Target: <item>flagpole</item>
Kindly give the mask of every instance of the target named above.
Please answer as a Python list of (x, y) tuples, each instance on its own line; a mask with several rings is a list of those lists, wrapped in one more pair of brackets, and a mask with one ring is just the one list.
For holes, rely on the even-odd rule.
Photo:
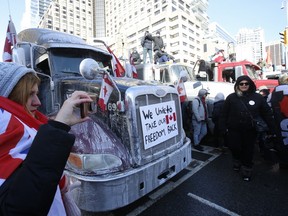
[(10, 8), (10, 4), (9, 0), (7, 0), (8, 7), (9, 17), (11, 21), (11, 13)]

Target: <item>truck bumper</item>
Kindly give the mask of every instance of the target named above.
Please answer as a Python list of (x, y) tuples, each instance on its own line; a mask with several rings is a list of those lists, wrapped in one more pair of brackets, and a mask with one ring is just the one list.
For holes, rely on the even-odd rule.
[(189, 138), (185, 138), (185, 143), (182, 147), (162, 158), (140, 167), (129, 170), (121, 173), (99, 176), (83, 176), (70, 172), (65, 173), (75, 182), (71, 187), (71, 191), (78, 207), (82, 210), (90, 212), (100, 212), (113, 210), (127, 205), (137, 200), (158, 187), (170, 179), (190, 164), (192, 159), (191, 154), (191, 142)]

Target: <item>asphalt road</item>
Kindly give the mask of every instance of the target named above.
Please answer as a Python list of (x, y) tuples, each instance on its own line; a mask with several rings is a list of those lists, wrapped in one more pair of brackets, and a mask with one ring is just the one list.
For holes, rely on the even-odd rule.
[(280, 170), (274, 153), (268, 160), (264, 160), (257, 149), (255, 154), (253, 175), (251, 182), (246, 182), (242, 180), (240, 173), (233, 171), (232, 166), (232, 160), (230, 152), (223, 153), (218, 151), (213, 147), (204, 145), (205, 152), (192, 151), (193, 161), (188, 167), (165, 184), (159, 189), (151, 193), (143, 198), (128, 206), (106, 214), (106, 215), (117, 216), (123, 215), (132, 216), (138, 215), (141, 216), (191, 216), (220, 216), (224, 215), (261, 216), (284, 216), (288, 215), (288, 170)]

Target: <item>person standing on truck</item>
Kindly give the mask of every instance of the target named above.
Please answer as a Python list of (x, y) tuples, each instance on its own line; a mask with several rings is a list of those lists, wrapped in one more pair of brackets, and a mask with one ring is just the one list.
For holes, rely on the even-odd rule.
[(161, 36), (160, 35), (160, 31), (157, 31), (156, 34), (156, 36), (153, 36), (153, 45), (154, 57), (154, 61), (155, 65), (158, 61), (157, 61), (160, 55), (161, 58), (162, 54), (160, 54), (164, 48), (164, 42)]
[(153, 38), (152, 34), (148, 31), (146, 31), (144, 35), (144, 36), (141, 41), (141, 45), (143, 48), (143, 64), (146, 64), (146, 60), (147, 54), (148, 52), (149, 58), (149, 63), (153, 64), (152, 55), (152, 48)]
[(227, 138), (228, 146), (232, 153), (233, 161), (233, 167), (234, 171), (241, 171), (242, 177), (244, 181), (251, 181), (253, 162), (254, 148), (256, 143), (257, 133), (253, 121), (257, 116), (262, 117), (264, 121), (268, 124), (271, 134), (275, 135), (275, 126), (272, 112), (268, 104), (262, 96), (256, 92), (256, 86), (249, 76), (244, 75), (237, 78), (234, 88), (235, 92), (228, 95), (224, 103), (223, 110), (220, 117), (220, 130), (223, 135), (227, 134)]
[(138, 52), (136, 48), (132, 51), (130, 58), (133, 64), (136, 65), (140, 64), (142, 60), (139, 53)]
[(207, 122), (208, 116), (207, 109), (206, 98), (209, 93), (206, 89), (200, 89), (198, 93), (198, 96), (193, 99), (192, 104), (192, 113), (193, 111), (192, 117), (193, 137), (193, 146), (196, 150), (203, 151), (203, 147), (200, 144), (201, 141), (207, 133)]
[(60, 192), (60, 185), (65, 186), (65, 177), (63, 177), (63, 171), (71, 149), (75, 140), (75, 136), (69, 133), (70, 126), (88, 120), (88, 117), (82, 118), (74, 114), (73, 109), (80, 104), (92, 101), (86, 92), (79, 91), (75, 91), (63, 104), (54, 120), (48, 120), (47, 117), (40, 113), (37, 109), (41, 104), (37, 95), (40, 81), (35, 71), (15, 63), (2, 62), (0, 65), (0, 126), (0, 215), (38, 215), (61, 216), (67, 213), (64, 206), (62, 193), (68, 188), (62, 187)]

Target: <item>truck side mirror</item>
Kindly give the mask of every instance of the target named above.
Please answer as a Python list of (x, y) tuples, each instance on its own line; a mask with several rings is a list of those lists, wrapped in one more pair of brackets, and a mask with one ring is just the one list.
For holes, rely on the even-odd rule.
[(99, 74), (99, 73), (103, 72), (103, 69), (100, 68), (98, 63), (93, 59), (89, 58), (85, 58), (87, 59), (82, 60), (79, 66), (79, 70), (81, 75), (85, 78), (91, 80), (96, 78)]

